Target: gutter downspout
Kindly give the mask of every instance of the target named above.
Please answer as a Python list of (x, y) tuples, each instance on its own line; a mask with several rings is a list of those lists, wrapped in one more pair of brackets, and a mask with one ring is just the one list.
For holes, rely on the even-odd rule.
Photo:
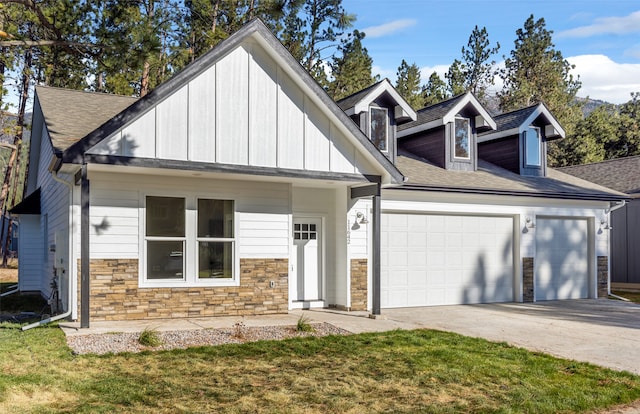
[[(22, 327), (22, 331), (24, 331), (56, 321), (67, 317), (72, 314), (73, 302), (73, 273), (71, 270), (71, 262), (69, 262), (68, 300), (68, 309), (66, 312), (51, 317)], [(73, 257), (73, 238), (73, 183), (71, 183), (58, 177), (58, 171), (54, 170), (51, 175), (54, 180), (68, 187), (69, 189), (69, 232), (68, 230), (69, 243), (71, 247), (68, 254)]]
[[(625, 206), (627, 202), (623, 199), (620, 203), (616, 203), (614, 206), (604, 210), (605, 214), (609, 215), (609, 224), (611, 220), (611, 213)], [(631, 301), (627, 299), (614, 294), (611, 291), (611, 273), (609, 270), (608, 279), (608, 295), (615, 298), (627, 302)], [(611, 257), (611, 240), (609, 240), (609, 257)], [(611, 234), (609, 233), (609, 239)]]
[(14, 288), (14, 289), (7, 291), (1, 294), (0, 293), (0, 297), (3, 297), (8, 296), (15, 293), (19, 292), (19, 285), (15, 284), (17, 285), (10, 286)]

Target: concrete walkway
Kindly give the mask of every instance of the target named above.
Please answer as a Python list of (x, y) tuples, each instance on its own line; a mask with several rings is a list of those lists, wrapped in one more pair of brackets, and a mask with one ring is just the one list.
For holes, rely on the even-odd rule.
[(572, 300), (544, 302), (532, 304), (513, 303), (430, 307), (383, 310), (381, 318), (371, 319), (366, 312), (345, 312), (329, 310), (293, 311), (289, 314), (264, 316), (196, 318), (167, 320), (112, 322), (92, 322), (90, 329), (79, 329), (79, 323), (60, 323), (66, 335), (78, 335), (117, 332), (139, 332), (147, 328), (163, 331), (170, 330), (218, 328), (230, 328), (240, 320), (247, 326), (295, 325), (300, 315), (307, 315), (311, 321), (330, 323), (354, 333), (375, 332), (403, 329), (427, 328), (455, 332), (469, 336), (507, 343), (531, 350), (543, 352), (565, 358), (588, 362), (618, 370), (627, 370), (640, 375), (640, 305), (608, 300)]

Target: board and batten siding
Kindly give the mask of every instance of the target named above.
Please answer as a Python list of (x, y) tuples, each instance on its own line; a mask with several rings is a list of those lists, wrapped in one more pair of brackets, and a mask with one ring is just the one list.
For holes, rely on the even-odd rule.
[(203, 162), (341, 173), (371, 173), (376, 171), (333, 120), (329, 118), (282, 68), (259, 46), (259, 45), (246, 42), (238, 47), (132, 122), (88, 151), (93, 154)]
[(289, 258), (289, 246), (290, 188), (288, 184), (262, 183), (239, 181), (213, 180), (198, 178), (159, 177), (155, 176), (95, 172), (90, 174), (91, 187), (90, 238), (91, 259), (139, 258), (142, 223), (144, 216), (143, 204), (145, 195), (226, 199), (234, 199), (236, 215), (238, 219), (236, 241), (240, 258)]

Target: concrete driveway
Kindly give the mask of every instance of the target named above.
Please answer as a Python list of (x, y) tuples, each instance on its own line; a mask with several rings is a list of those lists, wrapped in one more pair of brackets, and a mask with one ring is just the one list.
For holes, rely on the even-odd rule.
[(526, 304), (520, 303), (491, 304), (394, 309), (386, 309), (381, 312), (387, 321), (406, 328), (428, 328), (454, 332), (468, 336), (484, 338), (493, 341), (504, 342), (531, 350), (544, 352), (556, 356), (595, 364), (619, 370), (624, 370), (640, 374), (640, 305), (603, 299), (597, 300), (574, 300), (539, 302)]

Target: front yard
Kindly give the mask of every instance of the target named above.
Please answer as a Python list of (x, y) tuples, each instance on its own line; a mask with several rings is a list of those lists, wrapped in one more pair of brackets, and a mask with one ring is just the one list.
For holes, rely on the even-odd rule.
[(22, 332), (17, 325), (0, 325), (0, 413), (113, 413), (237, 412), (258, 413), (274, 412), (305, 413), (436, 412), (525, 412), (538, 413), (583, 412), (640, 399), (640, 377), (530, 352), (505, 345), (443, 332), (423, 330), (273, 341), (169, 351), (97, 356), (74, 356), (66, 345), (63, 333), (56, 327), (40, 328)]

